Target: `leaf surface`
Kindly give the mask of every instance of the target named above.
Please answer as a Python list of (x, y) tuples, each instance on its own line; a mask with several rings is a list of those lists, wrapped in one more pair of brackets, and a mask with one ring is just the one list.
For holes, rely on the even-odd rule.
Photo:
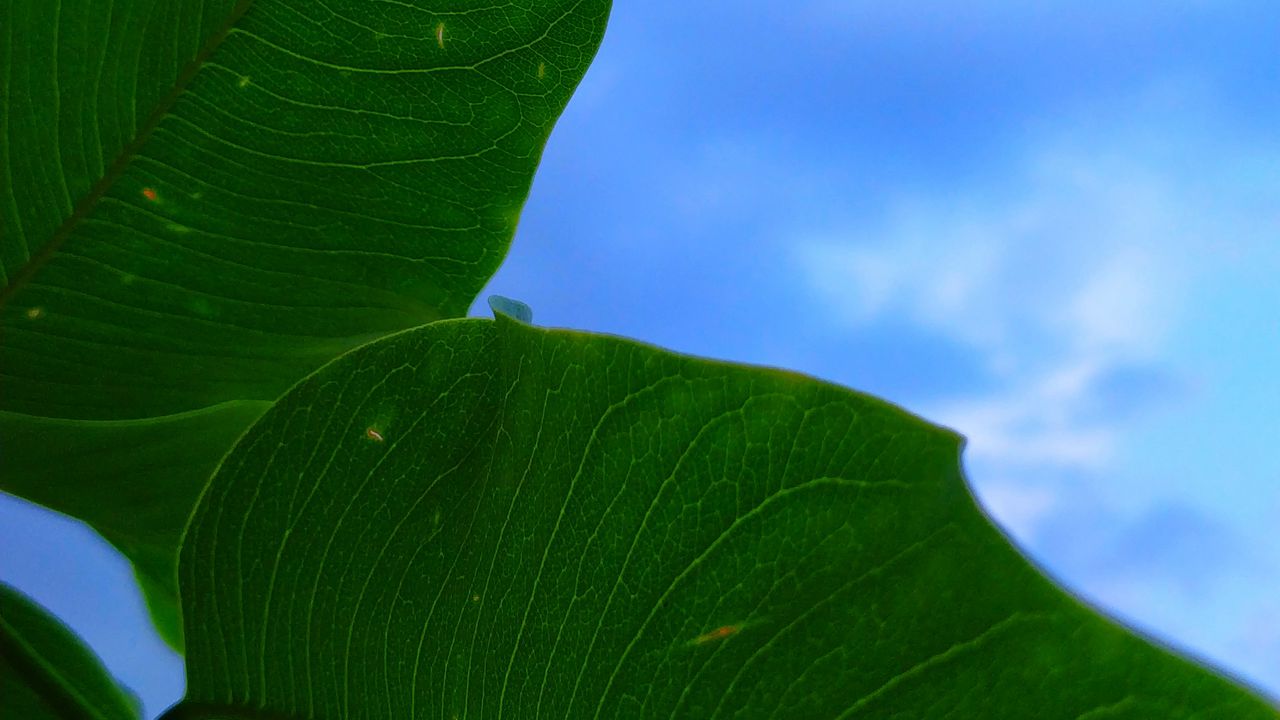
[(0, 717), (28, 720), (67, 720), (75, 717), (93, 720), (135, 720), (140, 714), (136, 700), (112, 679), (99, 659), (67, 628), (46, 611), (9, 586), (0, 583)]
[(1228, 681), (1147, 642), (1075, 600), (1036, 571), (977, 508), (960, 473), (960, 438), (874, 398), (792, 373), (700, 360), (612, 337), (540, 329), (499, 314), (497, 320), (448, 320), (379, 341), (336, 360), (291, 391), (244, 436), (211, 482), (188, 527), (180, 568), (189, 651), (187, 700), (172, 717), (237, 717), (249, 707), (292, 718), (1216, 718), (1235, 720), (1277, 717), (1262, 702)]
[[(173, 609), (173, 553), (194, 499), (232, 440), (275, 398), (305, 374), (352, 347), (391, 332), (464, 313), (505, 254), (547, 135), (601, 41), (608, 0), (523, 0), (519, 2), (313, 0), (61, 0), (9, 0), (0, 5), (3, 110), (0, 114), (0, 324), (0, 418), (9, 444), (31, 443), (24, 463), (0, 473), (0, 487), (85, 519), (129, 554), (143, 576), (169, 595), (150, 598)], [(189, 443), (185, 459), (155, 446), (153, 436), (171, 440), (180, 425)], [(26, 469), (68, 463), (45, 493)], [(123, 467), (146, 467), (145, 477), (91, 467), (107, 453)], [(146, 494), (165, 499), (163, 507), (137, 505)], [(137, 528), (140, 512), (153, 526)]]

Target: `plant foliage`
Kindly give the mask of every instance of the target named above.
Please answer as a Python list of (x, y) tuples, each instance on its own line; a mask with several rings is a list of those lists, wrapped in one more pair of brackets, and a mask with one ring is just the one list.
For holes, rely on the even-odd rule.
[(140, 716), (136, 700), (118, 685), (99, 661), (72, 632), (42, 608), (9, 586), (0, 584), (0, 710), (5, 718), (29, 720), (56, 720), (68, 718), (91, 718), (95, 720), (130, 720)]
[[(0, 276), (1, 489), (86, 521), (131, 559), (162, 635), (187, 654), (188, 694), (169, 718), (666, 717), (1273, 718), (1276, 712), (1241, 688), (1140, 638), (1081, 604), (1033, 568), (975, 506), (959, 470), (960, 438), (876, 399), (787, 372), (698, 360), (616, 338), (533, 327), (527, 305), (496, 298), (496, 320), (460, 319), (503, 259), (547, 136), (603, 37), (609, 0), (201, 0), (9, 0), (0, 5), (3, 111), (0, 115)], [(12, 590), (0, 587), (0, 713), (7, 717), (137, 717), (136, 703), (62, 625)]]
[(277, 403), (227, 458), (189, 525), (181, 565), (189, 644), (189, 703), (230, 718), (246, 707), (305, 718), (517, 717), (522, 718), (923, 717), (1024, 718), (1051, 706), (1053, 717), (1271, 718), (1272, 712), (1222, 679), (1150, 645), (1061, 592), (1021, 558), (974, 504), (959, 471), (960, 438), (876, 399), (791, 373), (694, 359), (617, 338), (535, 328), (499, 314), (496, 320), (444, 321), (373, 343), (316, 372)]
[(180, 534), (200, 489), (231, 444), (283, 391), (332, 357), (386, 333), (464, 314), (505, 254), (546, 138), (601, 39), (607, 0), (558, 0), (516, 3), (260, 0), (196, 2), (11, 0), (0, 6), (0, 40), (6, 65), (0, 149), (4, 170), (0, 365), (4, 368), (0, 425), (11, 448), (0, 487), (87, 521), (133, 560), (165, 635), (178, 645), (174, 562)]

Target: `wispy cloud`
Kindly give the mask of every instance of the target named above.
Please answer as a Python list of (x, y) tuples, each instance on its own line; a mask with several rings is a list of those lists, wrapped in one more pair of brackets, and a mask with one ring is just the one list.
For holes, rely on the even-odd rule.
[(1067, 497), (1054, 512), (1042, 514), (1043, 523), (1029, 545), (1038, 557), (1047, 558), (1050, 571), (1129, 624), (1173, 638), (1173, 645), (1216, 663), (1228, 663), (1252, 681), (1273, 689), (1280, 686), (1280, 626), (1275, 623), (1277, 604), (1272, 594), (1258, 591), (1280, 583), (1280, 567), (1268, 553), (1226, 523), (1194, 506), (1175, 502), (1158, 502), (1133, 515), (1118, 513), (1087, 496)]
[(1010, 171), (1004, 186), (965, 194), (903, 199), (874, 226), (835, 230), (801, 245), (799, 259), (813, 287), (831, 310), (852, 327), (890, 316), (969, 344), (1001, 382), (992, 392), (922, 408), (923, 413), (968, 435), (971, 456), (1021, 464), (1043, 462), (1101, 467), (1108, 461), (1116, 441), (1117, 424), (1093, 411), (1104, 380), (1118, 368), (1157, 364), (1168, 330), (1177, 323), (1186, 288), (1186, 248), (1203, 240), (1187, 233), (1177, 181), (1149, 170), (1140, 160), (1111, 156), (1092, 138), (1072, 146), (1041, 149)]
[(1086, 146), (1036, 156), (1005, 178), (1006, 187), (981, 189), (969, 195), (901, 198), (875, 225), (827, 230), (800, 246), (800, 260), (815, 288), (825, 296), (829, 306), (852, 323), (867, 322), (889, 312), (992, 352), (993, 360), (1026, 361), (1048, 342), (1057, 350), (1141, 354), (1156, 348), (1178, 304), (1181, 267), (1179, 248), (1191, 240), (1179, 228), (1180, 205), (1177, 193), (1160, 178), (1095, 154)]
[[(974, 185), (899, 192), (879, 218), (805, 229), (796, 245), (796, 260), (815, 298), (851, 331), (886, 322), (904, 323), (969, 346), (996, 381), (968, 391), (952, 392), (911, 408), (968, 436), (967, 461), (979, 498), (999, 522), (1082, 592), (1112, 609), (1218, 658), (1247, 657), (1236, 666), (1274, 685), (1275, 629), (1261, 608), (1256, 580), (1277, 575), (1274, 559), (1248, 565), (1223, 561), (1238, 558), (1254, 539), (1221, 531), (1212, 515), (1178, 510), (1177, 496), (1125, 497), (1124, 450), (1152, 408), (1196, 397), (1197, 382), (1176, 358), (1176, 346), (1202, 341), (1205, 310), (1247, 263), (1280, 265), (1273, 238), (1280, 217), (1266, 198), (1280, 198), (1280, 176), (1258, 163), (1280, 168), (1280, 153), (1273, 143), (1253, 143), (1234, 136), (1210, 117), (1190, 118), (1169, 108), (1212, 106), (1187, 100), (1206, 90), (1195, 83), (1158, 83), (1129, 107), (1083, 108), (1010, 142), (1008, 161)], [(1069, 538), (1075, 557), (1053, 538)], [(1092, 498), (1082, 514), (1080, 498)]]

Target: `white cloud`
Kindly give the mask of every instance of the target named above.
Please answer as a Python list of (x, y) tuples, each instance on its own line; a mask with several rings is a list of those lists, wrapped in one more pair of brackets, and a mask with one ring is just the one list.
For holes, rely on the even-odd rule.
[[(981, 185), (899, 193), (879, 218), (807, 229), (792, 243), (802, 275), (824, 307), (852, 328), (903, 322), (968, 346), (996, 381), (978, 394), (952, 395), (913, 409), (968, 436), (967, 459), (984, 469), (973, 479), (981, 491), (1000, 483), (986, 478), (1027, 476), (1039, 469), (1087, 471), (1094, 476), (1111, 475), (1137, 415), (1106, 412), (1118, 371), (1160, 368), (1167, 378), (1180, 372), (1170, 361), (1171, 339), (1186, 337), (1195, 306), (1209, 300), (1214, 280), (1247, 257), (1264, 257), (1274, 225), (1275, 182), (1260, 171), (1259, 153), (1273, 160), (1280, 148), (1254, 145), (1215, 130), (1212, 119), (1174, 112), (1177, 108), (1213, 106), (1197, 82), (1174, 80), (1157, 83), (1126, 107), (1088, 107), (1073, 115), (1060, 115), (1010, 142), (1013, 162)], [(1009, 526), (1035, 522), (1054, 501), (1043, 494), (1014, 502), (1006, 487), (990, 503), (994, 513)], [(1168, 385), (1144, 392), (1168, 393)]]
[(1103, 469), (1114, 452), (1119, 428), (1091, 413), (1093, 383), (1110, 368), (1157, 357), (1170, 325), (1176, 321), (1185, 281), (1175, 248), (1192, 240), (1178, 233), (1179, 202), (1160, 180), (1080, 151), (1074, 157), (1057, 153), (1031, 161), (1013, 190), (958, 202), (950, 198), (904, 201), (880, 228), (859, 230), (842, 240), (821, 239), (803, 246), (801, 260), (811, 282), (831, 310), (856, 326), (884, 317), (899, 318), (972, 346), (990, 370), (1005, 381), (990, 393), (919, 408), (922, 413), (967, 435), (970, 458), (1024, 467), (1036, 463)]
[(1041, 520), (1049, 515), (1059, 502), (1058, 494), (1054, 489), (1044, 485), (1031, 486), (1017, 481), (987, 482), (979, 492), (979, 499), (991, 516), (997, 518), (1015, 539), (1024, 544), (1030, 543)]
[[(871, 247), (849, 242), (820, 241), (801, 246), (802, 260), (816, 288), (825, 294), (829, 307), (854, 323), (866, 323), (884, 314), (905, 314), (923, 325), (948, 328), (948, 333), (979, 344), (1000, 334), (999, 320), (984, 308), (989, 304), (984, 281), (999, 274), (1003, 253), (988, 228), (953, 226), (944, 238), (939, 238), (938, 228), (925, 226), (917, 219), (924, 213), (900, 210), (892, 228), (882, 232), (887, 241)], [(955, 326), (954, 321), (964, 314), (971, 314), (970, 322)]]
[[(1262, 625), (1276, 614), (1257, 594), (1277, 570), (1234, 569), (1229, 578), (1189, 565), (1213, 534), (1193, 527), (1163, 565), (1113, 538), (1097, 537), (1094, 518), (1070, 517), (1074, 497), (1096, 495), (1104, 507), (1141, 510), (1170, 499), (1229, 495), (1238, 469), (1250, 461), (1218, 450), (1202, 491), (1188, 493), (1187, 471), (1173, 463), (1140, 465), (1136, 413), (1116, 412), (1133, 394), (1165, 398), (1187, 387), (1189, 369), (1256, 367), (1259, 351), (1237, 339), (1274, 330), (1274, 313), (1256, 313), (1257, 306), (1272, 307), (1274, 269), (1280, 267), (1279, 230), (1280, 144), (1249, 134), (1248, 126), (1212, 116), (1218, 104), (1207, 89), (1170, 80), (1127, 106), (1091, 107), (1047, 120), (1051, 124), (1012, 141), (998, 179), (976, 186), (903, 193), (870, 222), (830, 223), (792, 236), (802, 274), (822, 306), (851, 327), (908, 324), (969, 346), (995, 380), (977, 391), (943, 397), (913, 410), (969, 436), (966, 457), (977, 493), (994, 518), (1025, 544), (1037, 537), (1064, 536), (1071, 545), (1092, 542), (1098, 557), (1148, 561), (1142, 573), (1086, 566), (1073, 579), (1087, 595), (1212, 657), (1226, 658), (1275, 689), (1278, 642)], [(1244, 393), (1220, 391), (1231, 401), (1198, 405), (1196, 421), (1216, 432), (1247, 411), (1270, 420)], [(1249, 387), (1260, 397), (1275, 384), (1235, 376), (1213, 380), (1218, 388)], [(1238, 354), (1249, 347), (1250, 362), (1210, 365), (1195, 357)], [(1276, 558), (1261, 534), (1248, 540)], [(1261, 277), (1260, 292), (1234, 292)], [(1146, 435), (1146, 452), (1164, 452)], [(1188, 576), (1208, 578), (1203, 586), (1185, 583)]]
[(940, 403), (923, 411), (928, 418), (958, 430), (968, 438), (967, 453), (969, 459), (1010, 467), (1026, 468), (1040, 463), (1096, 470), (1104, 468), (1114, 452), (1116, 441), (1115, 427), (1101, 422), (1085, 422), (1081, 420), (1089, 403), (1091, 382), (1098, 376), (1100, 365), (1094, 361), (1084, 361), (1074, 365), (1064, 364), (1020, 380), (994, 393), (957, 401)]
[(890, 313), (997, 354), (1025, 355), (1031, 346), (1042, 347), (1047, 340), (1069, 352), (1101, 350), (1118, 354), (1145, 354), (1157, 347), (1179, 302), (1184, 247), (1198, 240), (1180, 228), (1181, 200), (1158, 177), (1080, 148), (1071, 153), (1054, 152), (1029, 160), (1004, 189), (959, 200), (950, 197), (901, 199), (877, 226), (835, 230), (800, 244), (800, 263), (829, 306), (853, 324), (864, 323)]

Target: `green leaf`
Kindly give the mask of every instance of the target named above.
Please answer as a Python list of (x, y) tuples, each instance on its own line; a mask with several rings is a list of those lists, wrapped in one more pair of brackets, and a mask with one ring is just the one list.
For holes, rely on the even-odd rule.
[(99, 659), (71, 631), (43, 609), (11, 587), (0, 583), (0, 717), (26, 720), (86, 718), (96, 720), (132, 719), (141, 716), (136, 699), (111, 678)]
[(176, 550), (181, 529), (200, 490), (199, 479), (211, 476), (218, 462), (243, 431), (271, 405), (263, 402), (235, 402), (160, 419), (98, 421), (87, 431), (82, 421), (0, 414), (0, 437), (5, 438), (4, 464), (5, 489), (73, 516), (92, 519), (97, 530), (130, 558), (161, 635), (175, 644), (181, 639), (181, 622), (176, 601)]
[(300, 384), (263, 417), (228, 456), (191, 518), (180, 562), (188, 650), (188, 696), (174, 717), (251, 717), (250, 707), (295, 718), (643, 718), (793, 717), (798, 718), (1276, 718), (1274, 711), (1239, 687), (1134, 635), (1063, 592), (1028, 563), (976, 506), (960, 474), (960, 437), (871, 397), (792, 373), (689, 358), (617, 338), (536, 328), (500, 314), (495, 320), (445, 320), (348, 353)]
[[(126, 552), (172, 613), (176, 541), (209, 470), (261, 410), (300, 378), (344, 351), (391, 332), (464, 313), (505, 254), (546, 138), (601, 39), (609, 0), (542, 0), (513, 3), (413, 0), (402, 2), (275, 0), (115, 0), (8, 0), (0, 5), (3, 110), (0, 115), (0, 277), (1, 418), (8, 446), (31, 442), (24, 465), (4, 467), (0, 487), (86, 520)], [(172, 443), (180, 425), (189, 444), (181, 461), (150, 438)], [(145, 468), (144, 477), (96, 466), (106, 453), (123, 468)], [(25, 474), (44, 464), (43, 478)]]

